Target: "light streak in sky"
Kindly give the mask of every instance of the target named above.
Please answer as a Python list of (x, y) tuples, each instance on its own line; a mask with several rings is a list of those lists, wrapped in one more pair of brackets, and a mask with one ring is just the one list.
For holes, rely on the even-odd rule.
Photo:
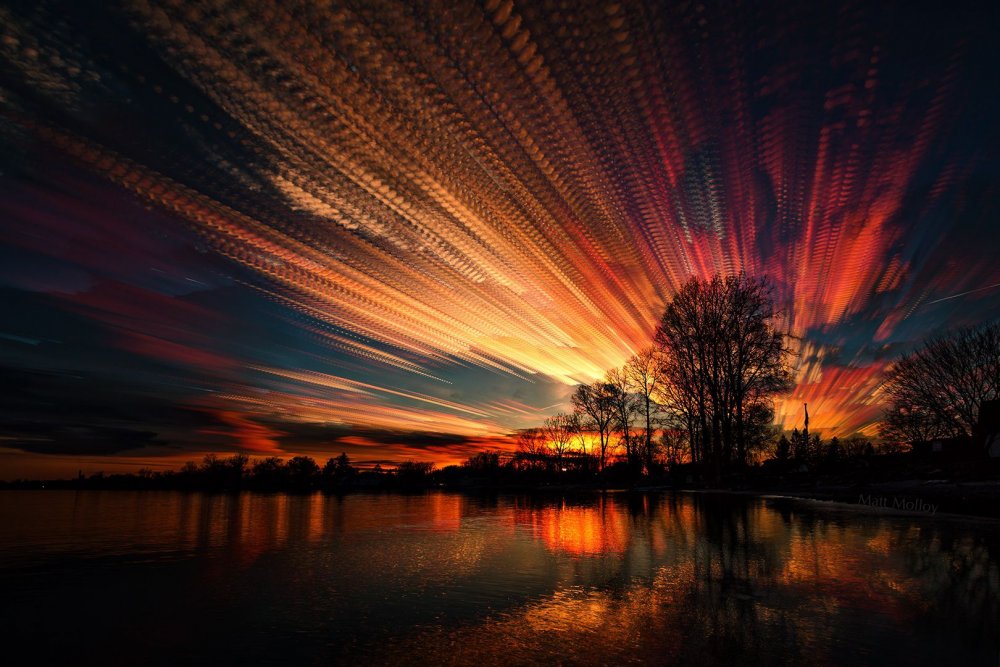
[[(989, 149), (965, 133), (990, 114), (989, 105), (969, 103), (980, 83), (973, 59), (984, 38), (944, 23), (928, 36), (921, 16), (900, 24), (864, 7), (767, 8), (584, 3), (570, 11), (557, 3), (467, 2), (422, 5), (388, 0), (323, 4), (188, 2), (132, 0), (121, 10), (4, 9), (0, 54), (9, 72), (0, 82), (4, 145), (44, 147), (24, 188), (0, 201), (9, 218), (0, 242), (63, 266), (65, 274), (12, 277), (106, 328), (118, 350), (207, 372), (213, 391), (176, 400), (226, 417), (215, 427), (264, 450), (282, 447), (276, 420), (499, 437), (563, 406), (573, 384), (594, 379), (647, 345), (666, 302), (689, 277), (743, 271), (772, 278), (784, 329), (804, 342), (796, 360), (798, 387), (778, 407), (779, 420), (791, 428), (808, 400), (816, 428), (844, 434), (870, 425), (879, 412), (874, 387), (891, 356), (942, 324), (969, 324), (986, 317), (998, 270), (993, 254), (976, 250), (998, 240), (989, 205), (996, 189), (976, 175)], [(239, 324), (255, 317), (251, 307), (201, 306), (194, 295), (224, 289), (197, 259), (174, 269), (142, 222), (100, 207), (105, 190), (137, 199), (193, 233), (207, 256), (233, 267), (224, 287), (249, 293), (279, 315), (300, 348), (279, 359), (266, 344), (249, 341)], [(49, 166), (53, 156), (105, 182), (68, 198)], [(161, 282), (140, 281), (140, 263), (111, 258), (128, 250), (162, 272)], [(975, 295), (961, 315), (938, 305)], [(47, 288), (60, 275), (76, 290)], [(192, 322), (209, 322), (214, 333), (202, 334)]]
[(930, 301), (925, 305), (930, 305), (964, 296), (982, 291), (993, 289), (1000, 287), (1000, 282), (995, 284), (967, 291)]

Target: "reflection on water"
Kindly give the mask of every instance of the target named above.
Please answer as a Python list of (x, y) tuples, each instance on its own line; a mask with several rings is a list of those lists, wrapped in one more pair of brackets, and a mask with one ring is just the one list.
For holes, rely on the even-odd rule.
[(593, 503), (583, 506), (575, 506), (562, 503), (553, 507), (517, 509), (514, 513), (514, 524), (529, 528), (533, 537), (542, 541), (551, 551), (576, 556), (590, 556), (624, 554), (629, 541), (629, 527), (627, 518), (622, 512), (606, 511), (606, 505), (614, 503), (603, 497), (598, 497)]
[(141, 492), (5, 492), (0, 497), (0, 620), (15, 648), (29, 648), (39, 660), (117, 663), (235, 662), (491, 664), (654, 662), (684, 664), (996, 664), (1000, 647), (1000, 530), (994, 523), (877, 516), (818, 508), (807, 504), (715, 496), (597, 495), (570, 501), (510, 497), (485, 499), (446, 494), (358, 496), (215, 495)]

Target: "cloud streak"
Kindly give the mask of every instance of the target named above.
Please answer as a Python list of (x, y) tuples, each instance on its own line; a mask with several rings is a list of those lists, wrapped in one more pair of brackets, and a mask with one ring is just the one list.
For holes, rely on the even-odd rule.
[[(994, 227), (996, 187), (981, 134), (998, 106), (987, 87), (991, 35), (960, 9), (943, 16), (818, 4), (809, 11), (626, 3), (564, 12), (543, 4), (458, 3), (447, 8), (392, 1), (336, 3), (327, 9), (262, 1), (251, 13), (233, 6), (134, 0), (117, 9), (84, 3), (68, 10), (44, 3), (4, 10), (2, 135), (6, 168), (0, 250), (23, 259), (0, 280), (94, 324), (102, 352), (81, 348), (64, 358), (64, 370), (117, 355), (135, 365), (147, 391), (175, 404), (224, 416), (211, 430), (264, 452), (283, 448), (282, 426), (314, 423), (468, 438), (499, 437), (564, 403), (572, 384), (593, 379), (648, 344), (664, 305), (685, 279), (742, 271), (772, 278), (784, 328), (801, 342), (795, 390), (777, 409), (786, 427), (797, 423), (800, 402), (810, 401), (814, 423), (841, 434), (870, 426), (878, 411), (874, 389), (890, 355), (943, 326), (976, 323), (996, 311), (997, 264), (982, 248), (999, 241)], [(4, 335), (39, 340), (53, 333), (38, 322)], [(43, 363), (18, 350), (5, 363), (22, 368)]]

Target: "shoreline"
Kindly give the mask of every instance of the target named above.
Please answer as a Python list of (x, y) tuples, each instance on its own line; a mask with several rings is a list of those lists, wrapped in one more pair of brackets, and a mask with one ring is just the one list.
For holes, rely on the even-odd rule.
[(675, 492), (699, 495), (728, 495), (772, 501), (802, 503), (820, 509), (873, 516), (903, 518), (917, 518), (984, 522), (992, 524), (1000, 524), (1000, 514), (990, 514), (944, 511), (938, 506), (932, 512), (921, 509), (906, 509), (899, 507), (889, 507), (857, 501), (853, 502), (845, 498), (835, 498), (824, 495), (782, 490), (764, 491), (721, 489), (676, 489)]
[(649, 484), (638, 486), (602, 486), (589, 484), (540, 486), (458, 486), (448, 485), (420, 487), (325, 489), (256, 489), (252, 488), (224, 489), (125, 487), (77, 487), (71, 484), (28, 486), (0, 486), (0, 491), (161, 491), (187, 493), (229, 494), (249, 493), (298, 495), (320, 493), (328, 495), (379, 494), (399, 494), (408, 495), (439, 491), (473, 496), (492, 495), (514, 495), (550, 498), (562, 495), (678, 493), (748, 497), (774, 501), (803, 501), (824, 508), (881, 516), (977, 519), (1000, 523), (1000, 481), (962, 482), (922, 482), (917, 480), (860, 485), (818, 486), (811, 489), (765, 486), (753, 488), (701, 487), (687, 485)]
[(1000, 521), (1000, 481), (973, 482), (939, 482), (930, 484), (916, 480), (897, 481), (855, 486), (834, 486), (811, 489), (771, 487), (744, 489), (707, 488), (676, 490), (697, 493), (715, 493), (750, 496), (767, 499), (808, 501), (832, 508), (839, 508), (881, 516), (935, 517), (960, 517)]

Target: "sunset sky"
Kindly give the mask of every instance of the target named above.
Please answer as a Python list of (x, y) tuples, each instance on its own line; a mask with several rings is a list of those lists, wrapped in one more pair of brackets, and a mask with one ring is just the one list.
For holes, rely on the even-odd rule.
[(880, 409), (877, 388), (885, 365), (929, 336), (992, 320), (1000, 314), (996, 18), (954, 5), (894, 10), (868, 3), (608, 3), (563, 1), (235, 3), (129, 1), (4, 3), (0, 16), (0, 479), (175, 466), (209, 452), (326, 458), (344, 451), (359, 462), (458, 461), (486, 446), (509, 446), (511, 434), (566, 408), (575, 383), (591, 381), (648, 344), (665, 304), (688, 277), (743, 271), (772, 279), (783, 328), (794, 338), (797, 387), (776, 405), (781, 424), (799, 427), (808, 400), (811, 428), (829, 436), (872, 431)]

